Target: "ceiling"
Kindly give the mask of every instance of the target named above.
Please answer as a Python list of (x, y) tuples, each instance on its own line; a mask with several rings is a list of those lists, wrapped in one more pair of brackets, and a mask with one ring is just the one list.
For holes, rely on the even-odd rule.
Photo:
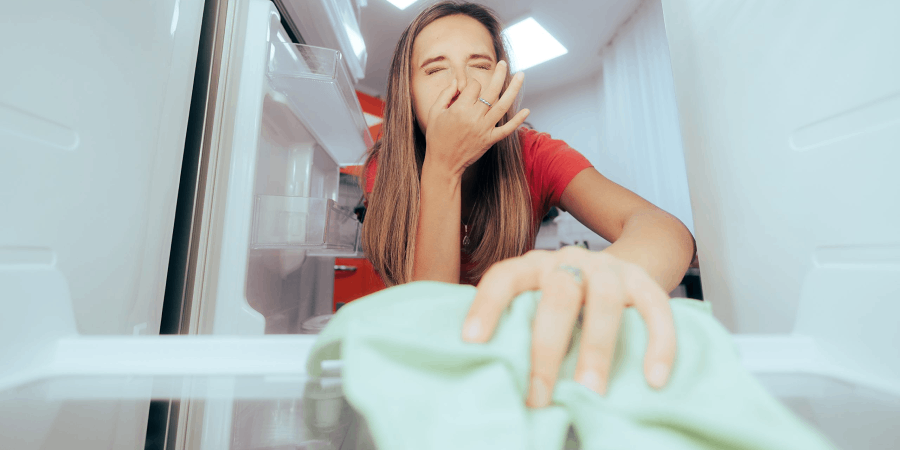
[[(529, 16), (533, 17), (568, 49), (567, 54), (526, 70), (525, 95), (540, 93), (597, 74), (601, 67), (600, 51), (610, 40), (619, 26), (635, 11), (641, 0), (481, 0), (477, 2), (493, 9), (506, 26)], [(361, 91), (374, 95), (383, 96), (386, 90), (388, 72), (395, 46), (402, 32), (422, 9), (438, 0), (420, 0), (404, 10), (400, 10), (385, 0), (368, 0), (368, 5), (361, 10), (361, 30), (367, 47), (368, 55), (365, 78), (358, 83), (357, 88)]]

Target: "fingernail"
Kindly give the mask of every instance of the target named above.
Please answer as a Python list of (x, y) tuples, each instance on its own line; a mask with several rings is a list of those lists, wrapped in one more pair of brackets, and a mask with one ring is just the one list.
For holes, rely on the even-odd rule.
[(482, 329), (480, 320), (477, 318), (473, 318), (466, 321), (463, 327), (463, 340), (471, 342), (472, 341), (477, 341), (481, 334)]
[(537, 407), (543, 407), (548, 405), (550, 401), (550, 391), (541, 377), (537, 376), (533, 376), (531, 380), (531, 385), (529, 397), (530, 401), (528, 406)]
[(584, 371), (577, 377), (576, 381), (589, 389), (602, 395), (605, 394), (605, 390), (603, 386), (600, 378), (597, 372), (593, 371)]
[(653, 366), (648, 375), (648, 380), (649, 384), (655, 388), (659, 389), (665, 385), (669, 374), (669, 366), (663, 363), (658, 363)]
[(521, 80), (522, 79), (524, 78), (524, 72), (520, 72), (522, 71), (518, 72), (517, 72), (515, 76), (516, 77)]

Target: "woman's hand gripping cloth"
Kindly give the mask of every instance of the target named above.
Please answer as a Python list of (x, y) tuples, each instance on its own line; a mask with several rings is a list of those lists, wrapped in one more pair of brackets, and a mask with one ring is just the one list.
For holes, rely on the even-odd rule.
[[(506, 311), (492, 339), (486, 344), (470, 344), (461, 340), (462, 325), (475, 292), (474, 287), (431, 282), (416, 282), (384, 290), (343, 306), (320, 335), (308, 362), (309, 375), (320, 376), (322, 360), (342, 359), (344, 396), (363, 417), (379, 450), (468, 449), (559, 449), (579, 446), (585, 449), (834, 449), (832, 445), (778, 402), (741, 366), (729, 333), (714, 319), (706, 302), (679, 298), (671, 301), (677, 332), (678, 355), (668, 384), (658, 392), (646, 384), (643, 372), (643, 359), (647, 341), (646, 325), (635, 309), (626, 309), (621, 324), (607, 394), (603, 397), (573, 381), (581, 330), (576, 327), (554, 391), (552, 406), (536, 410), (525, 406), (529, 376), (532, 320), (541, 293), (531, 292), (518, 296)], [(578, 445), (571, 440), (570, 425), (574, 430)]]

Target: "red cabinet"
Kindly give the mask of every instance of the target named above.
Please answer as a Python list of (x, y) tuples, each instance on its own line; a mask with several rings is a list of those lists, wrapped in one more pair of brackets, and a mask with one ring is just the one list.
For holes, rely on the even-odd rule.
[(341, 305), (386, 288), (384, 284), (368, 260), (364, 258), (335, 258), (335, 271), (334, 300), (333, 307), (335, 311)]
[[(384, 284), (367, 259), (363, 258), (337, 258), (335, 264), (334, 307), (335, 311), (339, 305), (347, 303), (385, 288)], [(369, 130), (372, 136), (376, 141), (380, 138), (381, 128), (380, 120), (383, 116), (384, 106), (383, 100), (357, 91), (357, 96), (370, 124)], [(362, 166), (341, 167), (341, 172), (353, 175), (359, 175)]]

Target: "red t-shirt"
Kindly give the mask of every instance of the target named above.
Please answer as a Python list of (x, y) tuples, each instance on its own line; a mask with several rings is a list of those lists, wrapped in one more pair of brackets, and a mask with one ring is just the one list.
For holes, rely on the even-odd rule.
[[(591, 163), (581, 154), (567, 145), (564, 141), (554, 139), (547, 133), (540, 133), (531, 129), (522, 128), (518, 129), (522, 151), (526, 178), (530, 189), (533, 215), (533, 226), (537, 227), (541, 220), (553, 206), (558, 206), (562, 193), (574, 177), (583, 170), (592, 167)], [(461, 257), (460, 279), (462, 283), (474, 284), (474, 280), (470, 279), (469, 273), (476, 265), (463, 250)], [(374, 162), (367, 169), (367, 181), (366, 192), (373, 191), (377, 168)], [(462, 241), (462, 231), (461, 229), (460, 245)], [(533, 248), (534, 242), (529, 246)]]

